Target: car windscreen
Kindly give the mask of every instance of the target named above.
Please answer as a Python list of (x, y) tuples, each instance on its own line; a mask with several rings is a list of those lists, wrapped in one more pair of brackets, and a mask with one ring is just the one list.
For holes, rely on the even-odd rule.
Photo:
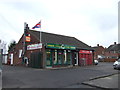
[(118, 62), (120, 62), (120, 59), (118, 59)]

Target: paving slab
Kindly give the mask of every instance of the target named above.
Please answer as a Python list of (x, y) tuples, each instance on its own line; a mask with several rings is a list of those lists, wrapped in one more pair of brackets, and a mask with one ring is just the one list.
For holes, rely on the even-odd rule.
[(94, 79), (90, 79), (90, 81), (86, 81), (82, 83), (82, 84), (91, 86), (100, 88), (105, 89), (111, 88), (112, 89), (120, 89), (118, 86), (119, 74), (112, 74), (114, 75), (109, 75), (98, 78), (98, 77)]

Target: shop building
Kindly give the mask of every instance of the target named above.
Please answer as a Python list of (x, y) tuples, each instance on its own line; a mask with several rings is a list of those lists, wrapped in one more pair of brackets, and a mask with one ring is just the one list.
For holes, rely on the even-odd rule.
[[(94, 51), (91, 47), (79, 40), (74, 37), (72, 37), (61, 35), (44, 32), (41, 32), (41, 33), (38, 31), (28, 30), (27, 32), (27, 36), (26, 36), (23, 34), (16, 46), (15, 45), (14, 49), (12, 53), (13, 57), (13, 65), (26, 65), (31, 67), (42, 68), (51, 68), (56, 67), (69, 66), (73, 66), (77, 65), (81, 66), (86, 65), (92, 65), (93, 63), (93, 51)], [(11, 54), (11, 52), (8, 53)], [(24, 42), (25, 40), (25, 44)]]

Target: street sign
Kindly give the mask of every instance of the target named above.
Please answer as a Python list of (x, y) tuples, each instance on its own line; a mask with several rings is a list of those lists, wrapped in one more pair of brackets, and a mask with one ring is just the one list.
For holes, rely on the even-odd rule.
[(46, 48), (50, 48), (59, 49), (66, 49), (75, 50), (76, 48), (76, 47), (68, 45), (61, 44), (57, 44), (47, 43), (46, 46)]
[(40, 44), (32, 44), (27, 46), (27, 50), (31, 50), (38, 49), (42, 48), (42, 43), (38, 43)]
[(80, 50), (79, 54), (80, 53), (82, 53), (91, 54), (92, 52), (93, 51), (85, 50)]
[(30, 36), (26, 36), (26, 42), (30, 42), (30, 38), (31, 40)]

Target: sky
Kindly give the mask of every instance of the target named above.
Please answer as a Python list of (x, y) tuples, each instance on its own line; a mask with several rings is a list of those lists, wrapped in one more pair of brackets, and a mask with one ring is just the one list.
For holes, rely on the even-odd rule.
[[(118, 4), (119, 0), (1, 0), (0, 3), (0, 38), (8, 44), (13, 40), (18, 41), (22, 35), (24, 31), (24, 22), (28, 23), (28, 25), (30, 29), (41, 20), (41, 26), (41, 31), (46, 32), (75, 37), (81, 41), (85, 43), (90, 46), (95, 46), (98, 44), (107, 47), (115, 42), (119, 43), (118, 42)], [(34, 29), (38, 31), (40, 30), (40, 29)]]

